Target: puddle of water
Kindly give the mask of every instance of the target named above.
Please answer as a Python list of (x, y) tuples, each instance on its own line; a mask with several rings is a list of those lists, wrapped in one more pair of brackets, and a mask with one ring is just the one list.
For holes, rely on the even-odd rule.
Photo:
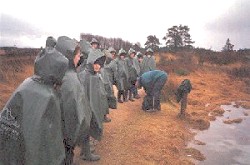
[[(236, 107), (234, 102), (230, 105), (224, 105), (220, 106), (225, 110), (225, 112), (222, 117), (217, 117), (216, 120), (211, 122), (208, 130), (201, 131), (196, 134), (195, 139), (200, 141), (206, 143), (205, 145), (197, 145), (193, 143), (189, 144), (189, 146), (198, 150), (207, 158), (203, 161), (195, 161), (196, 164), (235, 164), (250, 165), (250, 116), (243, 115), (247, 112), (249, 115), (250, 109), (245, 109), (241, 107)], [(236, 119), (239, 118), (243, 119), (241, 123), (226, 124), (222, 121), (229, 119)]]

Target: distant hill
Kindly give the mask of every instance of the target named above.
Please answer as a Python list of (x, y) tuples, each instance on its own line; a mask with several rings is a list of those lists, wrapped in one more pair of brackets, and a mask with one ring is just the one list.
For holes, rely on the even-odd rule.
[(37, 54), (40, 50), (41, 49), (35, 48), (25, 48), (9, 47), (0, 47), (0, 55), (13, 56), (33, 56), (37, 55)]

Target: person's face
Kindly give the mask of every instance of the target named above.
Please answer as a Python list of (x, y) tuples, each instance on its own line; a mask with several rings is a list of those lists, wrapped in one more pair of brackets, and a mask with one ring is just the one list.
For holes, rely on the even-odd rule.
[(98, 44), (96, 43), (92, 43), (92, 47), (93, 49), (97, 49), (98, 48)]
[(139, 58), (138, 61), (141, 63), (143, 60), (143, 58)]
[(131, 53), (130, 56), (132, 58), (136, 57), (135, 56), (135, 53)]
[(115, 52), (111, 52), (112, 58), (113, 59), (117, 58), (116, 57), (116, 53)]
[(75, 67), (76, 67), (80, 59), (80, 51), (77, 51), (77, 52), (73, 60), (74, 62)]
[(126, 58), (124, 57), (126, 56), (122, 55), (120, 56), (121, 60), (124, 60)]
[(93, 64), (93, 67), (95, 72), (99, 72), (101, 68), (102, 67), (98, 64)]

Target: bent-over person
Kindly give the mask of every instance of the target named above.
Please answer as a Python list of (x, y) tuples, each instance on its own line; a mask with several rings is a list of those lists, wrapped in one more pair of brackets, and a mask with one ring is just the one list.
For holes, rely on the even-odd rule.
[(136, 85), (139, 87), (143, 87), (146, 93), (146, 95), (144, 98), (142, 105), (142, 110), (150, 112), (152, 111), (161, 110), (160, 98), (161, 92), (161, 91), (167, 80), (167, 73), (164, 71), (159, 70), (155, 70), (153, 71), (149, 71), (144, 73), (138, 78), (137, 83)]

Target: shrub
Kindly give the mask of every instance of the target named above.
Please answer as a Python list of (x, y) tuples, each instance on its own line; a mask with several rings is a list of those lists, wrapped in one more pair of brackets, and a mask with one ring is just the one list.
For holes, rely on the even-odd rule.
[(189, 75), (189, 71), (185, 69), (177, 69), (175, 70), (175, 74), (176, 74), (180, 76), (185, 76)]
[(239, 78), (249, 78), (250, 76), (250, 67), (244, 66), (238, 68), (234, 68), (228, 72), (233, 76)]

